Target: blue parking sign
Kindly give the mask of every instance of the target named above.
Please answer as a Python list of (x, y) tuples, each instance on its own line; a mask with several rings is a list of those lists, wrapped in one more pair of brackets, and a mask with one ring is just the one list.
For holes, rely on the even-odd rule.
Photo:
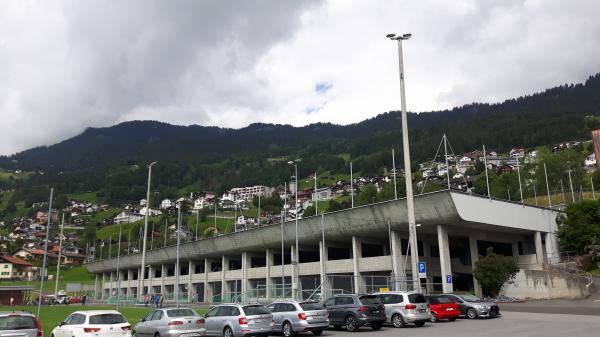
[(452, 284), (452, 275), (446, 275), (446, 283), (451, 284)]
[(426, 278), (426, 263), (424, 262), (418, 262), (418, 277), (421, 278)]

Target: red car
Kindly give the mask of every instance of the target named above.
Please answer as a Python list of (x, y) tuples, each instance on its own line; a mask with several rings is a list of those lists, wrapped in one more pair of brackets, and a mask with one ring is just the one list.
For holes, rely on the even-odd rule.
[(460, 313), (458, 308), (458, 304), (450, 300), (450, 299), (438, 296), (426, 296), (429, 303), (430, 312), (432, 317), (430, 322), (436, 322), (441, 319), (447, 319), (451, 321), (455, 320), (459, 317)]

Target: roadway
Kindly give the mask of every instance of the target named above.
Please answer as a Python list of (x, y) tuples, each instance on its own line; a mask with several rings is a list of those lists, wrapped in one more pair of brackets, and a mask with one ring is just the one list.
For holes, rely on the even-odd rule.
[[(453, 322), (443, 321), (439, 323), (427, 323), (423, 328), (409, 327), (402, 329), (398, 329), (390, 327), (385, 327), (381, 330), (376, 332), (367, 327), (362, 328), (351, 336), (361, 336), (390, 337), (406, 336), (417, 337), (421, 336), (434, 337), (455, 337), (475, 336), (496, 337), (517, 336), (540, 337), (557, 337), (572, 336), (583, 337), (592, 336), (596, 337), (600, 335), (600, 320), (598, 316), (588, 315), (548, 314), (541, 313), (504, 311), (501, 317), (492, 319), (480, 319), (474, 320), (460, 319)], [(350, 334), (344, 331), (329, 330), (324, 332), (322, 336), (349, 336)]]

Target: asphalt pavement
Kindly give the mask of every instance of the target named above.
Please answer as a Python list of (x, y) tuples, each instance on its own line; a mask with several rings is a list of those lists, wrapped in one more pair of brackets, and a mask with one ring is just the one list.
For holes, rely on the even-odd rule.
[(350, 333), (340, 330), (326, 330), (322, 336), (356, 336), (393, 337), (404, 336), (417, 337), (421, 336), (436, 337), (463, 337), (467, 336), (506, 337), (526, 336), (531, 337), (562, 337), (566, 336), (587, 337), (600, 337), (600, 317), (591, 315), (575, 315), (520, 312), (504, 312), (501, 317), (490, 319), (478, 319), (474, 320), (462, 319), (451, 322), (428, 323), (423, 327), (413, 327), (401, 328), (385, 327), (379, 331), (374, 331), (368, 327), (361, 328), (358, 332)]

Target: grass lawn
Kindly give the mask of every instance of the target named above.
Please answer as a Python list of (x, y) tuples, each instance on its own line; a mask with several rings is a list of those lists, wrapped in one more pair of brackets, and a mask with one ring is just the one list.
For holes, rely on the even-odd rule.
[[(572, 196), (570, 191), (565, 191), (564, 198), (562, 193), (551, 194), (550, 197), (552, 205), (559, 205), (564, 204), (564, 200), (568, 204), (572, 203)], [(548, 198), (546, 194), (542, 195), (538, 195), (537, 202), (539, 206), (548, 206)], [(581, 200), (593, 200), (592, 191), (584, 191), (581, 196)], [(536, 201), (535, 198), (527, 198), (523, 201), (527, 204), (532, 205), (536, 205)], [(580, 200), (580, 195), (578, 190), (575, 194), (575, 200), (576, 202)], [(600, 197), (600, 194), (596, 194), (596, 198)]]
[[(80, 310), (114, 310), (115, 306), (87, 306), (83, 307), (80, 305), (71, 305), (67, 306), (43, 306), (40, 313), (40, 316), (45, 337), (50, 337), (52, 330), (57, 324), (65, 319), (70, 313)], [(121, 307), (119, 310), (126, 318), (129, 323), (133, 326), (152, 309), (151, 308), (137, 307)], [(24, 310), (30, 312), (37, 313), (37, 306), (19, 306), (12, 308), (13, 307), (0, 306), (0, 311)], [(194, 309), (201, 315), (205, 313), (207, 309)]]
[[(64, 290), (67, 283), (93, 284), (96, 281), (94, 275), (88, 272), (85, 266), (79, 266), (67, 268), (63, 266), (61, 267), (59, 284), (59, 290)], [(33, 286), (36, 292), (39, 290), (40, 282), (36, 280), (37, 281), (4, 281), (0, 282), (0, 285), (26, 285)], [(55, 280), (56, 279), (44, 282), (44, 292), (53, 293), (55, 288)], [(56, 275), (56, 266), (50, 266), (48, 271), (49, 275)]]
[(68, 194), (68, 198), (82, 202), (95, 203), (97, 202), (97, 197), (96, 192), (83, 192), (85, 193)]

